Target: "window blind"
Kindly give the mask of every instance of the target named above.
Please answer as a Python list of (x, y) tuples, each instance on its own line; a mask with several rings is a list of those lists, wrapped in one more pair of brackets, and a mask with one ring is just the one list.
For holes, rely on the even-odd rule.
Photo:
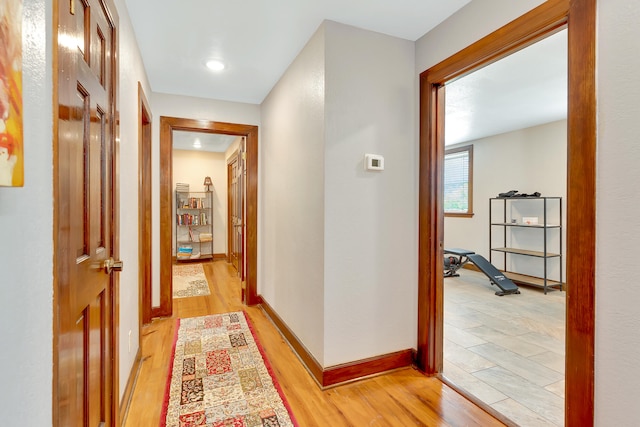
[(469, 151), (465, 150), (445, 154), (444, 171), (444, 209), (445, 213), (469, 213)]

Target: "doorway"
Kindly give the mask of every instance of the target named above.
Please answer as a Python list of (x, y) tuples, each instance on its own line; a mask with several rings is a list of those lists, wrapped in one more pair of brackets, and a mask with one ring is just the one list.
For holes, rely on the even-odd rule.
[(444, 113), (444, 84), (533, 43), (567, 25), (570, 16), (569, 35), (569, 72), (567, 174), (568, 201), (567, 218), (567, 277), (572, 278), (567, 290), (565, 425), (592, 425), (594, 418), (594, 305), (595, 277), (593, 269), (595, 262), (595, 158), (596, 136), (595, 67), (595, 0), (571, 3), (565, 0), (550, 0), (488, 36), (421, 74), (420, 79), (420, 169), (418, 353), (417, 366), (428, 374), (437, 375), (443, 371), (443, 271), (442, 267), (444, 227), (443, 204)]
[[(484, 273), (472, 270), (476, 263), (454, 264), (455, 274), (448, 268), (444, 282), (444, 348), (442, 376), (480, 402), (522, 426), (545, 424), (564, 425), (565, 313), (566, 293), (559, 290), (564, 261), (562, 242), (566, 240), (565, 232), (566, 174), (567, 33), (565, 29), (447, 84), (445, 90), (446, 117), (445, 122), (444, 227), (445, 259), (452, 257), (449, 247), (470, 250), (502, 272), (519, 287), (518, 293), (499, 297), (494, 294), (501, 291)], [(529, 197), (498, 197), (512, 189)], [(526, 225), (525, 220), (539, 222), (545, 225)]]
[(173, 255), (178, 256), (175, 263), (185, 266), (190, 263), (226, 259), (228, 251), (226, 239), (228, 202), (227, 187), (227, 161), (237, 149), (243, 137), (239, 136), (205, 132), (183, 131), (173, 131), (172, 165), (174, 197), (174, 212), (176, 219), (173, 225)]
[(241, 136), (245, 137), (247, 146), (246, 163), (247, 176), (246, 193), (247, 212), (245, 221), (246, 225), (246, 290), (243, 302), (247, 305), (254, 305), (260, 302), (257, 292), (257, 206), (258, 126), (180, 118), (166, 117), (162, 116), (160, 120), (160, 162), (163, 166), (160, 173), (160, 306), (157, 311), (157, 316), (170, 316), (172, 312), (172, 231), (174, 220), (172, 212), (174, 195), (173, 188), (173, 168), (172, 161), (173, 139), (173, 131), (189, 131)]

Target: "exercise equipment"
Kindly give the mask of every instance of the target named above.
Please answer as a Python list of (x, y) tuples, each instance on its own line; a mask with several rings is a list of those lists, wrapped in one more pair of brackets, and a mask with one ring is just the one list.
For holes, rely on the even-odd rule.
[(445, 249), (444, 268), (444, 277), (457, 277), (460, 275), (456, 272), (469, 262), (468, 254), (469, 256), (475, 253), (466, 249), (454, 248), (449, 249)]
[(494, 293), (499, 296), (511, 294), (520, 294), (519, 287), (508, 278), (494, 266), (484, 257), (469, 250), (457, 248), (444, 249), (445, 256), (444, 261), (444, 277), (456, 277), (460, 275), (456, 272), (468, 262), (472, 262), (477, 268), (489, 278), (491, 284), (496, 286), (501, 290)]

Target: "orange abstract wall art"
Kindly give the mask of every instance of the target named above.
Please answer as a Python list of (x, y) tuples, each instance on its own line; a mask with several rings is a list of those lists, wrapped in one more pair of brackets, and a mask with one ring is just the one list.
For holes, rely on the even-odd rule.
[(22, 104), (22, 0), (1, 0), (0, 5), (0, 186), (13, 186), (20, 187), (24, 185), (23, 113)]

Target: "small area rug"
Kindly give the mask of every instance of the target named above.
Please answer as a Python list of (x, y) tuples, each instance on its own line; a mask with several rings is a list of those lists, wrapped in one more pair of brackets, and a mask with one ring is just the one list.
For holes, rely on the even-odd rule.
[(160, 427), (194, 427), (198, 426), (215, 427), (280, 427), (298, 426), (280, 387), (272, 373), (271, 368), (249, 320), (243, 311), (192, 318), (179, 319), (163, 409)]
[(199, 263), (190, 263), (186, 264), (173, 264), (173, 298), (183, 298), (188, 297), (210, 295), (209, 287), (202, 265)]

